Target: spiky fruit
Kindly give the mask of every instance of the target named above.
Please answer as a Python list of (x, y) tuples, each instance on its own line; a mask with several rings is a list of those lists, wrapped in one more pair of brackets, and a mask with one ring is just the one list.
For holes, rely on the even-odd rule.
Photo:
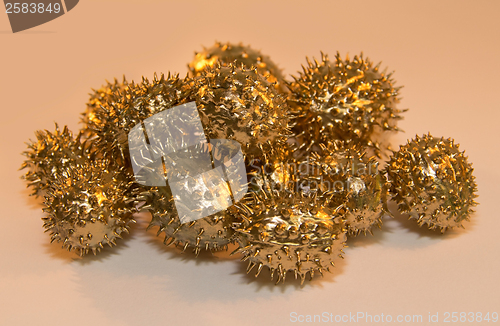
[(137, 198), (146, 202), (145, 206), (140, 209), (151, 211), (152, 219), (147, 229), (158, 227), (157, 236), (164, 232), (165, 236), (163, 243), (168, 246), (173, 244), (182, 247), (184, 251), (190, 247), (197, 256), (203, 248), (208, 251), (216, 251), (226, 249), (231, 240), (232, 232), (231, 227), (232, 217), (224, 211), (196, 220), (185, 223), (182, 223), (177, 213), (173, 197), (168, 187), (156, 187), (140, 194)]
[(270, 270), (272, 280), (277, 273), (276, 285), (281, 281), (285, 281), (286, 273), (290, 271), (296, 278), (300, 277), (302, 284), (308, 272), (311, 279), (316, 272), (322, 274), (324, 270), (330, 271), (330, 268), (338, 258), (342, 256), (346, 238), (346, 231), (343, 220), (339, 217), (332, 218), (335, 209), (328, 204), (329, 196), (328, 191), (323, 191), (321, 186), (313, 188), (310, 183), (317, 185), (317, 180), (313, 177), (302, 177), (294, 164), (279, 166), (270, 175), (263, 170), (253, 176), (250, 182), (256, 184), (259, 189), (248, 193), (246, 197), (239, 203), (235, 204), (230, 210), (242, 222), (234, 224), (235, 232), (235, 237), (239, 245), (238, 251), (243, 254), (242, 260), (249, 261), (247, 273), (257, 266), (256, 277), (266, 265)]
[(311, 161), (318, 165), (326, 176), (324, 180), (328, 182), (337, 197), (344, 197), (345, 203), (343, 208), (335, 211), (334, 216), (342, 216), (345, 220), (349, 236), (370, 232), (373, 226), (381, 227), (383, 215), (388, 214), (387, 203), (387, 186), (385, 175), (379, 171), (379, 164), (375, 157), (368, 157), (364, 151), (364, 148), (351, 142), (335, 141), (325, 146), (321, 143), (321, 152), (312, 154)]
[(105, 95), (100, 98), (100, 106), (94, 108), (93, 118), (88, 121), (87, 129), (96, 136), (95, 140), (96, 146), (104, 157), (116, 162), (120, 165), (130, 166), (130, 158), (128, 146), (128, 134), (132, 128), (150, 116), (177, 105), (185, 103), (189, 80), (181, 79), (176, 75), (169, 74), (166, 78), (162, 75), (159, 79), (155, 76), (152, 82), (144, 78), (142, 83), (136, 84), (125, 80), (121, 85), (128, 85), (122, 89), (120, 85), (113, 85), (110, 90), (120, 89), (120, 93), (113, 92), (109, 96)]
[(474, 200), (477, 188), (472, 166), (468, 161), (463, 151), (459, 151), (459, 145), (454, 143), (452, 139), (437, 138), (429, 135), (418, 136), (400, 147), (399, 151), (394, 152), (386, 168), (390, 185), (390, 191), (394, 199), (398, 204), (398, 208), (400, 212), (409, 214), (411, 219), (416, 219), (420, 226), (425, 224), (431, 229), (439, 229), (443, 232), (454, 227), (463, 227), (462, 222), (469, 219), (473, 206), (478, 205)]
[(195, 54), (195, 58), (189, 63), (188, 68), (193, 76), (201, 75), (199, 74), (208, 67), (212, 68), (218, 64), (225, 66), (229, 64), (234, 64), (239, 67), (243, 65), (248, 68), (255, 67), (260, 74), (264, 76), (270, 83), (274, 83), (277, 90), (284, 91), (283, 82), (283, 76), (281, 71), (273, 61), (268, 56), (264, 55), (258, 51), (246, 46), (239, 44), (224, 43), (216, 42), (213, 46)]
[(379, 71), (379, 65), (374, 66), (370, 60), (362, 55), (356, 56), (351, 60), (347, 57), (343, 60), (338, 53), (334, 62), (330, 61), (327, 55), (323, 54), (320, 62), (307, 60), (308, 64), (298, 76), (292, 76), (295, 80), (287, 85), (290, 89), (289, 103), (295, 118), (293, 131), (302, 150), (309, 151), (319, 150), (318, 145), (335, 139), (346, 140), (350, 139), (370, 148), (378, 156), (385, 145), (381, 144), (386, 131), (397, 131), (396, 121), (400, 118), (401, 111), (396, 108), (398, 101), (398, 88), (394, 87), (391, 75)]
[(129, 177), (122, 169), (114, 167), (106, 160), (93, 160), (71, 165), (55, 175), (50, 185), (44, 202), (45, 206), (44, 211), (49, 215), (43, 219), (46, 231), (51, 233), (51, 241), (63, 242), (63, 247), (70, 251), (75, 250), (81, 257), (91, 251), (95, 254), (101, 250), (105, 244), (113, 246), (123, 232), (128, 233), (129, 224), (134, 221), (132, 215), (135, 211), (133, 199), (129, 197), (130, 189), (133, 185)]
[(278, 146), (285, 141), (289, 132), (289, 111), (284, 97), (277, 92), (266, 79), (261, 76), (255, 69), (238, 68), (229, 63), (227, 66), (216, 65), (216, 67), (205, 69), (199, 76), (194, 79), (194, 91), (192, 97), (197, 104), (207, 137), (213, 139), (229, 139), (238, 141), (242, 145), (242, 150), (248, 159), (262, 157), (264, 152), (274, 146)]
[(89, 129), (97, 135), (96, 143), (105, 156), (127, 163), (130, 162), (127, 135), (133, 127), (152, 115), (179, 105), (194, 101), (197, 106), (207, 139), (225, 139), (236, 140), (241, 144), (243, 153), (250, 158), (258, 156), (275, 142), (284, 141), (289, 130), (288, 108), (285, 99), (274, 90), (270, 83), (254, 70), (236, 67), (230, 64), (223, 67), (208, 68), (193, 80), (189, 78), (181, 79), (177, 76), (155, 77), (151, 83), (145, 78), (141, 84), (128, 83), (120, 101), (113, 103), (103, 103), (101, 107), (95, 111), (95, 119), (89, 122)]
[[(178, 105), (195, 101), (207, 139), (226, 139), (235, 140), (240, 143), (243, 152), (249, 160), (262, 154), (274, 144), (285, 141), (288, 130), (288, 113), (285, 99), (274, 90), (266, 80), (254, 70), (243, 68), (237, 68), (230, 64), (226, 67), (208, 68), (193, 80), (188, 78), (180, 79), (176, 76), (154, 78), (152, 82), (145, 80), (140, 84), (135, 85), (130, 82), (123, 92), (122, 100), (112, 104), (104, 103), (95, 113), (96, 119), (89, 122), (89, 126), (97, 136), (96, 143), (104, 155), (121, 162), (130, 163), (127, 135), (132, 128), (150, 116)], [(170, 238), (178, 227), (184, 228), (172, 207), (172, 199), (160, 189), (150, 188), (143, 191), (141, 196), (148, 202), (147, 209), (153, 212), (152, 225), (158, 225)], [(191, 237), (190, 230), (201, 229), (194, 226), (209, 223), (202, 227), (208, 240), (200, 240), (204, 247), (208, 241), (208, 248), (214, 250), (227, 244), (228, 240), (226, 223), (218, 223), (212, 230), (217, 234), (222, 231), (221, 240), (212, 241), (213, 234), (208, 224), (213, 223), (208, 220), (194, 223), (184, 237), (184, 232), (177, 231), (175, 239), (182, 242), (184, 246), (188, 244), (198, 248), (196, 237)], [(174, 226), (171, 218), (178, 219), (178, 224), (174, 229), (164, 228), (165, 225)], [(177, 135), (184, 135), (179, 130), (175, 130)], [(225, 220), (221, 214), (219, 220)]]
[[(164, 244), (169, 245), (173, 244), (183, 247), (183, 251), (190, 247), (197, 256), (202, 249), (213, 251), (226, 249), (231, 240), (233, 232), (231, 228), (233, 217), (224, 210), (196, 220), (185, 222), (185, 217), (179, 215), (171, 188), (167, 187), (153, 187), (143, 191), (136, 197), (136, 201), (144, 201), (145, 205), (140, 209), (149, 211), (153, 216), (148, 228), (158, 227), (157, 235), (165, 233)], [(209, 154), (212, 149), (210, 144), (199, 144), (195, 149), (177, 157), (173, 156), (166, 159), (166, 174), (170, 177), (175, 178), (197, 174), (198, 167), (197, 156), (201, 153)], [(226, 183), (213, 184), (209, 192), (194, 184), (183, 190), (189, 192), (188, 198), (192, 198), (191, 209), (201, 210), (213, 204), (213, 196), (222, 193), (226, 198), (230, 195), (226, 192)], [(224, 162), (221, 152), (214, 150), (212, 155)], [(210, 177), (203, 176), (204, 184), (210, 184)], [(185, 181), (186, 185), (190, 185), (191, 181)], [(214, 185), (221, 189), (213, 189)], [(216, 164), (212, 159), (211, 163)]]
[(35, 132), (37, 140), (28, 142), (28, 150), (22, 153), (28, 158), (22, 165), (20, 169), (29, 169), (23, 177), (28, 183), (28, 187), (34, 188), (32, 195), (40, 196), (44, 196), (51, 181), (55, 173), (59, 173), (76, 163), (76, 161), (90, 157), (92, 152), (90, 143), (82, 139), (81, 133), (74, 137), (72, 133), (66, 126), (61, 130), (56, 123), (54, 133), (47, 130)]
[[(84, 130), (89, 132), (88, 127), (90, 121), (97, 119), (95, 115), (95, 111), (100, 108), (102, 104), (112, 105), (120, 100), (122, 94), (128, 86), (128, 82), (124, 76), (122, 82), (118, 82), (118, 80), (114, 79), (113, 83), (106, 81), (106, 85), (104, 85), (97, 89), (98, 90), (93, 89), (88, 102), (87, 107), (85, 111), (82, 115), (81, 121), (84, 125)], [(94, 121), (94, 123), (98, 123), (100, 121)]]

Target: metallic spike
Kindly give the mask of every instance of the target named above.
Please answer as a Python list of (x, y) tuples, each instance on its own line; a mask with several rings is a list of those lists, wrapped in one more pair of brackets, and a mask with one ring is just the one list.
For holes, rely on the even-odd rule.
[(257, 273), (256, 271), (255, 277), (257, 277), (260, 273), (264, 265), (263, 263), (259, 263)]
[(249, 262), (247, 269), (247, 274), (251, 272), (250, 271), (254, 268), (256, 264), (254, 262), (250, 261)]
[(169, 246), (173, 244), (175, 240), (173, 237), (165, 236), (163, 243), (168, 247)]

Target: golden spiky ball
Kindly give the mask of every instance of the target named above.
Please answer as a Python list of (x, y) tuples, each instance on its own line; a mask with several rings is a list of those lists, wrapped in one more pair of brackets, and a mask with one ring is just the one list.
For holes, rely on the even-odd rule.
[(130, 178), (123, 169), (112, 165), (108, 160), (90, 160), (80, 164), (70, 165), (55, 175), (53, 180), (50, 184), (44, 201), (47, 217), (43, 218), (45, 231), (50, 232), (52, 242), (62, 242), (63, 247), (82, 256), (90, 252), (97, 253), (106, 245), (112, 246), (116, 244), (116, 240), (122, 237), (123, 232), (128, 233), (129, 224), (134, 221), (132, 215), (135, 211), (133, 198), (129, 197), (130, 189), (134, 186)]
[(207, 68), (198, 76), (194, 78), (194, 91), (191, 97), (197, 104), (207, 137), (213, 139), (225, 139), (236, 140), (241, 144), (243, 153), (250, 159), (263, 156), (263, 152), (270, 150), (270, 148), (286, 141), (289, 130), (289, 111), (285, 98), (274, 89), (271, 84), (254, 69), (250, 69), (243, 67), (239, 68), (231, 64), (224, 66), (217, 65), (213, 68)]
[(150, 116), (178, 105), (195, 101), (207, 139), (229, 139), (238, 141), (241, 145), (243, 153), (250, 158), (259, 156), (274, 143), (284, 141), (289, 130), (289, 113), (285, 98), (276, 91), (268, 81), (252, 69), (238, 68), (231, 64), (223, 67), (206, 68), (200, 75), (193, 79), (187, 77), (182, 79), (175, 75), (156, 77), (151, 81), (145, 79), (139, 84), (128, 83), (120, 100), (113, 103), (102, 103), (101, 107), (96, 109), (93, 120), (89, 121), (89, 129), (97, 135), (97, 146), (105, 156), (126, 162), (130, 162), (128, 150), (128, 132), (136, 125)]
[[(168, 246), (172, 244), (182, 247), (184, 251), (190, 247), (197, 256), (203, 248), (209, 251), (215, 251), (226, 249), (231, 240), (233, 232), (231, 226), (234, 218), (225, 210), (221, 211), (202, 218), (183, 223), (184, 218), (178, 214), (174, 197), (169, 187), (151, 187), (146, 189), (141, 189), (136, 197), (137, 202), (145, 202), (140, 210), (148, 210), (152, 215), (152, 219), (147, 229), (158, 227), (157, 234), (165, 233), (164, 243)], [(221, 161), (226, 161), (225, 155), (207, 143), (195, 146), (178, 157), (174, 155), (167, 157), (165, 161), (166, 173), (169, 177), (176, 178), (196, 174), (200, 164), (195, 159), (201, 154), (212, 155)], [(194, 186), (188, 189), (190, 198), (194, 204), (190, 208), (200, 209), (212, 205), (212, 196), (222, 193), (228, 196), (226, 183), (216, 184), (221, 189), (211, 189), (209, 193)], [(204, 182), (210, 183), (209, 177), (203, 177)], [(240, 164), (239, 160), (234, 160), (235, 164)], [(210, 163), (215, 164), (213, 158)]]
[(63, 171), (70, 166), (77, 164), (80, 160), (89, 158), (92, 154), (90, 143), (83, 139), (81, 133), (76, 136), (64, 125), (62, 131), (56, 123), (54, 132), (46, 130), (44, 131), (40, 130), (35, 133), (37, 140), (28, 142), (28, 150), (22, 153), (28, 158), (23, 163), (20, 169), (28, 169), (23, 177), (28, 183), (28, 187), (33, 189), (32, 195), (41, 196), (43, 197), (46, 193), (48, 186), (53, 178), (54, 174)]
[[(128, 132), (136, 125), (150, 116), (178, 105), (194, 101), (197, 106), (207, 139), (231, 139), (239, 142), (243, 152), (248, 159), (260, 156), (275, 143), (284, 142), (288, 129), (288, 111), (284, 97), (278, 94), (271, 84), (253, 69), (237, 68), (231, 65), (222, 67), (208, 68), (194, 79), (187, 78), (181, 79), (177, 76), (155, 77), (151, 82), (145, 79), (141, 84), (128, 83), (128, 87), (123, 92), (122, 99), (114, 103), (104, 103), (95, 112), (95, 119), (89, 122), (89, 127), (97, 136), (95, 142), (105, 157), (129, 164), (130, 160), (128, 149)], [(143, 189), (141, 196), (148, 204), (143, 208), (152, 212), (153, 216), (152, 226), (157, 225), (170, 239), (178, 227), (173, 239), (176, 243), (180, 242), (184, 246), (193, 246), (197, 253), (201, 247), (206, 247), (208, 242), (208, 249), (213, 250), (226, 246), (228, 242), (228, 230), (223, 211), (219, 215), (221, 222), (215, 223), (209, 219), (198, 221), (188, 228), (181, 224), (173, 205), (173, 201), (167, 190), (155, 187)], [(192, 230), (207, 232), (197, 245), (197, 234), (193, 237)]]
[[(186, 96), (189, 92), (189, 80), (182, 79), (175, 75), (169, 75), (164, 78), (163, 74), (159, 79), (155, 74), (153, 81), (145, 79), (140, 83), (128, 82), (124, 79), (123, 83), (106, 88), (112, 93), (99, 97), (99, 106), (94, 107), (93, 118), (88, 120), (87, 128), (90, 133), (96, 135), (95, 139), (96, 147), (103, 156), (125, 166), (130, 166), (130, 156), (128, 146), (128, 134), (132, 128), (147, 118), (162, 111), (187, 102)], [(126, 85), (125, 88), (119, 85)]]
[(259, 51), (255, 50), (248, 46), (241, 44), (224, 43), (216, 42), (211, 48), (204, 48), (202, 52), (197, 52), (194, 59), (188, 65), (189, 70), (193, 76), (200, 75), (202, 71), (209, 67), (213, 68), (218, 64), (225, 66), (229, 64), (234, 64), (239, 67), (242, 65), (248, 68), (255, 67), (259, 74), (263, 75), (271, 83), (275, 83), (275, 88), (280, 91), (286, 90), (283, 86), (283, 76), (281, 70), (268, 56), (264, 55)]
[(398, 208), (400, 212), (409, 214), (411, 219), (415, 219), (421, 227), (424, 223), (431, 229), (439, 229), (444, 232), (455, 227), (462, 227), (462, 222), (469, 219), (473, 207), (477, 205), (475, 200), (477, 188), (472, 166), (468, 161), (463, 151), (459, 151), (459, 145), (454, 143), (452, 139), (437, 138), (427, 134), (408, 141), (406, 145), (402, 145), (399, 150), (393, 154), (386, 168), (390, 185), (390, 191), (394, 201), (398, 203)]
[(81, 115), (81, 121), (84, 125), (84, 131), (89, 132), (88, 126), (90, 121), (94, 120), (94, 124), (100, 122), (95, 120), (98, 118), (95, 115), (95, 111), (99, 109), (103, 104), (112, 105), (120, 100), (122, 94), (126, 89), (128, 87), (128, 83), (125, 77), (123, 77), (123, 81), (119, 82), (116, 78), (113, 82), (106, 81), (106, 84), (97, 89), (92, 89), (92, 93), (89, 94), (90, 96), (86, 109)]
[(250, 192), (238, 203), (231, 207), (230, 211), (240, 222), (234, 224), (235, 238), (239, 245), (238, 252), (244, 255), (242, 259), (249, 262), (247, 274), (255, 267), (257, 268), (255, 276), (258, 276), (264, 267), (269, 268), (272, 281), (276, 275), (276, 284), (285, 280), (287, 272), (291, 272), (297, 279), (299, 276), (302, 284), (308, 273), (311, 279), (317, 273), (322, 275), (324, 270), (329, 271), (337, 259), (343, 258), (342, 254), (346, 239), (346, 231), (344, 223), (341, 217), (333, 217), (334, 209), (328, 203), (329, 197), (328, 192), (322, 190), (322, 186), (317, 183), (317, 179), (313, 177), (301, 176), (295, 165), (291, 164), (275, 166), (272, 173), (268, 173), (264, 170), (254, 173), (249, 182), (257, 185), (258, 189)]
[(333, 141), (326, 146), (322, 145), (320, 153), (313, 153), (311, 158), (314, 163), (319, 165), (324, 175), (324, 182), (329, 185), (333, 193), (338, 199), (334, 205), (338, 205), (338, 200), (345, 201), (342, 209), (336, 210), (333, 216), (341, 216), (345, 221), (349, 236), (361, 233), (372, 233), (372, 226), (380, 227), (382, 223), (382, 217), (388, 213), (387, 204), (388, 191), (385, 175), (379, 168), (379, 163), (375, 157), (366, 155), (364, 148), (351, 142)]
[(154, 190), (150, 190), (139, 195), (138, 199), (142, 199), (147, 202), (141, 209), (150, 211), (152, 215), (152, 219), (147, 229), (158, 227), (157, 236), (164, 233), (165, 237), (163, 243), (168, 246), (173, 244), (182, 247), (183, 251), (190, 248), (197, 256), (202, 249), (209, 251), (218, 251), (226, 248), (231, 241), (232, 232), (231, 228), (232, 218), (224, 211), (196, 220), (186, 223), (182, 223), (177, 213), (172, 195), (166, 186)]
[(391, 75), (380, 71), (378, 65), (374, 66), (370, 60), (362, 55), (344, 59), (337, 53), (334, 61), (330, 61), (327, 55), (323, 54), (320, 61), (307, 59), (307, 64), (297, 76), (292, 76), (295, 80), (287, 85), (290, 89), (289, 102), (292, 111), (295, 117), (293, 131), (301, 149), (307, 152), (319, 150), (318, 144), (325, 144), (333, 139), (352, 140), (366, 146), (375, 154), (379, 155), (385, 146), (384, 139), (387, 131), (397, 131), (396, 121), (402, 118), (399, 113), (403, 112), (397, 108), (399, 88), (395, 87)]

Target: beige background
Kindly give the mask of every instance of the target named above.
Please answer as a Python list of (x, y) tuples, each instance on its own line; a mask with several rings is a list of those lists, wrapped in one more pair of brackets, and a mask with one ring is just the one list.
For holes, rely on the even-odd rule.
[[(6, 13), (0, 13), (1, 182), (0, 253), (0, 325), (195, 325), (251, 325), (260, 324), (285, 325), (290, 323), (290, 314), (345, 314), (361, 312), (377, 315), (421, 314), (426, 321), (429, 313), (439, 313), (441, 322), (445, 312), (500, 312), (499, 252), (500, 247), (498, 143), (499, 129), (500, 2), (494, 1), (375, 1), (183, 1), (84, 0), (69, 13), (49, 23), (18, 34), (11, 33)], [(163, 247), (153, 234), (143, 231), (144, 222), (140, 223), (126, 241), (96, 257), (78, 258), (49, 243), (49, 236), (43, 233), (40, 206), (34, 198), (30, 198), (18, 170), (23, 158), (20, 154), (36, 129), (53, 129), (53, 121), (76, 130), (90, 90), (115, 77), (126, 76), (137, 81), (143, 76), (152, 77), (154, 72), (187, 72), (186, 64), (203, 45), (210, 46), (215, 40), (247, 43), (271, 56), (287, 74), (295, 73), (305, 61), (305, 56), (319, 56), (319, 51), (354, 55), (362, 51), (374, 61), (381, 61), (392, 70), (399, 85), (404, 85), (400, 108), (410, 108), (400, 126), (407, 132), (392, 139), (397, 146), (415, 135), (430, 132), (437, 136), (453, 136), (474, 164), (479, 190), (480, 206), (465, 230), (454, 231), (444, 236), (420, 229), (404, 219), (385, 220), (383, 229), (373, 235), (349, 241), (345, 259), (332, 274), (307, 283), (302, 289), (294, 280), (276, 288), (264, 275), (257, 279), (243, 273), (246, 265), (224, 254), (212, 258), (207, 254), (198, 259)]]

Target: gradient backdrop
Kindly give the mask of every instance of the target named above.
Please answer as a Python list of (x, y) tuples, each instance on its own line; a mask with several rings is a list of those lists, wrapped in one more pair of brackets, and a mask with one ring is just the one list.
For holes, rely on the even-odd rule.
[[(376, 315), (422, 315), (426, 322), (429, 312), (443, 320), (445, 312), (500, 312), (499, 251), (499, 187), (500, 177), (498, 145), (499, 136), (500, 1), (355, 1), (183, 1), (83, 0), (68, 14), (30, 30), (12, 34), (6, 13), (0, 11), (0, 150), (0, 194), (2, 210), (0, 220), (0, 325), (285, 325), (291, 323), (290, 313), (300, 315), (330, 313), (341, 315), (360, 312)], [(78, 258), (49, 243), (49, 236), (43, 233), (39, 200), (29, 197), (19, 170), (26, 141), (39, 129), (53, 130), (54, 120), (76, 131), (79, 127), (79, 113), (84, 111), (90, 90), (124, 74), (130, 79), (140, 82), (141, 76), (152, 77), (154, 72), (178, 72), (184, 76), (195, 51), (216, 41), (243, 42), (268, 54), (288, 75), (297, 72), (307, 56), (319, 57), (320, 51), (353, 55), (361, 52), (392, 70), (398, 85), (403, 85), (400, 108), (410, 108), (399, 126), (407, 132), (392, 138), (396, 147), (415, 135), (430, 132), (437, 136), (454, 137), (474, 165), (479, 191), (477, 212), (465, 230), (452, 231), (444, 236), (417, 227), (404, 219), (385, 219), (383, 230), (349, 241), (345, 260), (330, 274), (301, 286), (295, 280), (276, 288), (264, 272), (257, 280), (243, 273), (247, 265), (223, 253), (212, 257), (208, 253), (195, 260), (192, 254), (179, 255), (176, 250), (164, 248), (154, 233), (144, 231), (145, 219), (141, 220), (126, 241), (96, 257)]]

